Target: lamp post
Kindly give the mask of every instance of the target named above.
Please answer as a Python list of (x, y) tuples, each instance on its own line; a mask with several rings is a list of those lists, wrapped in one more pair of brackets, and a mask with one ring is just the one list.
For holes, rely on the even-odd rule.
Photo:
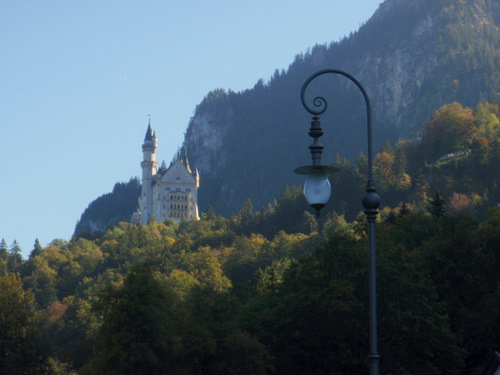
[(339, 74), (353, 81), (361, 91), (365, 100), (367, 113), (368, 147), (368, 178), (365, 196), (362, 201), (368, 223), (369, 261), (369, 304), (370, 326), (370, 352), (368, 356), (370, 361), (370, 375), (379, 375), (379, 358), (377, 344), (377, 304), (376, 281), (376, 256), (375, 223), (380, 203), (380, 199), (373, 184), (372, 163), (372, 141), (371, 118), (371, 108), (369, 98), (363, 86), (352, 76), (344, 71), (333, 69), (325, 69), (314, 74), (306, 80), (301, 89), (301, 100), (305, 109), (313, 115), (309, 135), (314, 139), (313, 144), (309, 147), (312, 157), (312, 165), (304, 166), (295, 169), (295, 173), (308, 175), (304, 187), (304, 194), (308, 202), (317, 212), (319, 217), (319, 210), (325, 206), (330, 196), (331, 186), (327, 176), (339, 170), (334, 167), (321, 165), (321, 156), (324, 148), (318, 141), (323, 134), (319, 118), (327, 109), (327, 101), (321, 96), (315, 97), (313, 101), (315, 109), (308, 106), (305, 100), (305, 92), (308, 86), (315, 78), (327, 74)]

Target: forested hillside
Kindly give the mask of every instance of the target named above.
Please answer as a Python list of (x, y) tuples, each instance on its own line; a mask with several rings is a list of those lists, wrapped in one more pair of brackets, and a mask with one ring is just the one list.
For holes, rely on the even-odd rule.
[(381, 374), (481, 374), (500, 342), (500, 178), (499, 36), (500, 0), (387, 0), (361, 29), (344, 39), (299, 55), (286, 71), (276, 71), (267, 84), (260, 80), (253, 88), (239, 93), (214, 90), (200, 103), (188, 127), (184, 144), (192, 165), (200, 171), (201, 220), (177, 223), (169, 221), (142, 226), (129, 224), (140, 190), (138, 179), (116, 184), (112, 192), (99, 197), (85, 210), (70, 241), (55, 239), (45, 247), (36, 241), (28, 259), (23, 259), (16, 241), (9, 248), (5, 240), (0, 241), (0, 373), (50, 375), (137, 374), (220, 375), (350, 375), (368, 372), (368, 274), (367, 227), (361, 204), (367, 177), (365, 106), (358, 90), (340, 77), (332, 77), (314, 87), (314, 92), (329, 99), (329, 112), (322, 117), (326, 150), (324, 160), (340, 169), (332, 179), (332, 197), (319, 218), (314, 216), (303, 197), (300, 177), (292, 174), (295, 167), (309, 163), (309, 116), (299, 103), (300, 86), (309, 75), (323, 68), (340, 68), (354, 75), (365, 86), (373, 102), (375, 142), (374, 181), (383, 203), (376, 223), (379, 314), (379, 346)]
[[(168, 221), (140, 226), (122, 222), (101, 232), (76, 234), (70, 242), (58, 238), (44, 248), (37, 240), (28, 260), (23, 260), (16, 242), (9, 248), (4, 240), (0, 244), (0, 357), (0, 366), (10, 372), (60, 375), (111, 374), (242, 374), (349, 374), (366, 372), (368, 347), (367, 245), (365, 216), (360, 212), (368, 160), (361, 152), (353, 163), (338, 155), (333, 164), (341, 170), (332, 177), (333, 195), (319, 219), (314, 216), (304, 199), (301, 186), (288, 186), (270, 205), (258, 210), (248, 198), (236, 214), (224, 219), (209, 206), (199, 221), (176, 223)], [(374, 159), (375, 181), (383, 203), (377, 226), (379, 317), (379, 332), (382, 373), (480, 374), (500, 339), (500, 194), (500, 106), (485, 102), (472, 109), (455, 102), (437, 109), (422, 129), (422, 140), (384, 144)], [(115, 201), (118, 195), (137, 188), (137, 181), (119, 185), (101, 200)], [(99, 208), (100, 199), (90, 207)]]
[[(467, 108), (455, 102), (438, 108), (423, 125), (421, 130), (422, 138), (414, 141), (404, 140), (393, 143), (386, 141), (374, 156), (374, 172), (375, 184), (385, 206), (396, 207), (403, 203), (422, 210), (438, 191), (452, 214), (466, 213), (479, 220), (485, 219), (488, 208), (500, 204), (500, 109), (498, 105), (488, 102), (482, 103), (474, 108)], [(132, 214), (136, 209), (136, 198), (139, 194), (138, 179), (132, 179), (128, 184), (117, 184), (112, 192), (99, 197), (86, 209), (75, 229), (75, 235), (91, 238), (93, 233), (104, 233), (108, 226), (116, 225), (120, 221), (129, 221)], [(349, 220), (354, 220), (360, 209), (360, 201), (364, 194), (366, 180), (367, 158), (361, 151), (352, 162), (338, 154), (332, 159), (339, 172), (331, 176), (333, 195), (324, 211), (341, 213)], [(275, 198), (263, 207), (255, 203), (250, 195), (237, 209), (248, 208), (258, 211), (275, 205)], [(263, 181), (257, 191), (268, 192), (274, 188)], [(267, 221), (266, 228), (274, 228), (282, 224)], [(228, 172), (231, 178), (236, 178), (236, 172)], [(301, 207), (306, 209), (304, 200)], [(211, 210), (219, 214), (211, 205)], [(269, 230), (261, 227), (259, 231)]]
[[(365, 215), (348, 222), (343, 215), (331, 214), (318, 219), (307, 211), (300, 188), (287, 188), (273, 205), (255, 214), (249, 200), (237, 215), (227, 219), (208, 211), (199, 220), (179, 224), (168, 222), (138, 226), (122, 223), (91, 239), (55, 240), (44, 248), (37, 243), (27, 261), (9, 252), (3, 240), (0, 250), (0, 367), (7, 374), (67, 375), (72, 374), (242, 374), (331, 374), (348, 375), (367, 372), (368, 334), (368, 262)], [(383, 209), (377, 224), (379, 318), (379, 348), (382, 374), (479, 374), (500, 341), (500, 208), (492, 208), (483, 222), (466, 215), (453, 216), (446, 213), (446, 205), (436, 197), (422, 210), (405, 206)]]
[(130, 221), (133, 212), (137, 210), (138, 204), (138, 199), (141, 189), (140, 180), (132, 177), (128, 183), (116, 183), (113, 188), (112, 192), (104, 194), (93, 201), (89, 205), (82, 214), (76, 225), (74, 234), (78, 236), (85, 234), (89, 234), (97, 232), (104, 232), (110, 226), (115, 225), (121, 221)]
[[(227, 217), (237, 212), (249, 198), (257, 210), (273, 203), (285, 186), (300, 184), (304, 181), (292, 172), (296, 167), (310, 163), (308, 130), (310, 117), (301, 104), (299, 96), (301, 86), (310, 75), (323, 68), (343, 69), (356, 77), (368, 91), (373, 107), (373, 129), (375, 150), (379, 152), (387, 141), (391, 143), (399, 172), (410, 177), (404, 181), (400, 178), (397, 192), (392, 191), (389, 200), (393, 205), (397, 200), (422, 204), (436, 190), (454, 195), (441, 172), (450, 173), (450, 168), (461, 161), (454, 158), (431, 167), (435, 161), (450, 152), (445, 150), (449, 145), (434, 148), (432, 156), (418, 146), (431, 138), (423, 132), (439, 108), (456, 103), (472, 110), (485, 103), (499, 104), (500, 75), (498, 69), (500, 65), (500, 0), (385, 0), (368, 22), (357, 31), (339, 41), (324, 45), (317, 45), (304, 54), (299, 54), (286, 70), (276, 70), (268, 82), (259, 81), (253, 88), (238, 93), (219, 89), (209, 93), (197, 107), (186, 132), (184, 143), (191, 165), (200, 172), (199, 206), (202, 213), (210, 205), (216, 213)], [(366, 153), (366, 109), (360, 91), (345, 78), (327, 77), (310, 88), (311, 95), (323, 95), (331, 106), (321, 119), (325, 131), (322, 142), (325, 146), (324, 163), (355, 163), (360, 152)], [(130, 181), (126, 204), (116, 206), (119, 193), (106, 194), (90, 204), (79, 220), (74, 234), (103, 231), (109, 226), (128, 219), (137, 206)], [(494, 201), (496, 185), (478, 186), (470, 182), (468, 187), (457, 188), (455, 201), (479, 203), (474, 192), (482, 197), (481, 204)], [(489, 157), (495, 153), (490, 150), (487, 158), (482, 160), (481, 175), (473, 167), (455, 169), (464, 173), (472, 173), (469, 178), (492, 178)], [(470, 159), (495, 146), (495, 140), (481, 146), (477, 143), (482, 136), (471, 129), (475, 143), (465, 145), (463, 149), (477, 148)], [(354, 197), (350, 194), (340, 198), (344, 205), (334, 207), (352, 218), (354, 208), (349, 204)], [(453, 133), (451, 129), (445, 130), (442, 124), (441, 134)], [(356, 181), (356, 187), (350, 191), (357, 191), (360, 181)], [(386, 181), (379, 187), (385, 189)], [(403, 152), (408, 160), (401, 158)]]
[[(228, 215), (236, 212), (246, 199), (251, 198), (256, 207), (267, 206), (286, 185), (299, 183), (299, 177), (291, 173), (295, 168), (310, 162), (307, 148), (311, 141), (307, 135), (310, 117), (301, 105), (299, 96), (301, 85), (312, 74), (321, 69), (330, 68), (345, 70), (358, 79), (368, 92), (373, 106), (375, 148), (379, 149), (387, 139), (392, 143), (405, 139), (414, 140), (422, 136), (420, 130), (436, 109), (453, 102), (472, 108), (485, 101), (498, 102), (500, 82), (498, 67), (500, 62), (499, 0), (471, 0), (467, 1), (445, 0), (385, 0), (369, 21), (356, 32), (342, 40), (328, 45), (317, 45), (305, 54), (299, 54), (286, 71), (276, 71), (267, 82), (260, 81), (251, 89), (239, 93), (215, 89), (198, 105), (187, 130), (184, 145), (187, 149), (191, 164), (199, 170), (201, 178), (199, 197), (202, 211), (210, 204), (219, 214)], [(351, 82), (342, 77), (330, 76), (318, 81), (316, 86), (310, 88), (311, 94), (324, 96), (331, 106), (322, 118), (325, 134), (321, 141), (326, 147), (325, 160), (332, 162), (336, 154), (353, 162), (360, 151), (366, 152), (366, 118), (364, 102), (360, 92)]]

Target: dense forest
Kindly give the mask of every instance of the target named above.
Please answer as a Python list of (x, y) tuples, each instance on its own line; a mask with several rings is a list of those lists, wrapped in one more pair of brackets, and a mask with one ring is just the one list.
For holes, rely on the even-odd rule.
[[(226, 219), (209, 207), (199, 220), (179, 223), (151, 221), (146, 227), (121, 222), (102, 233), (85, 233), (68, 241), (56, 239), (44, 248), (37, 240), (27, 260), (22, 258), (16, 241), (9, 247), (4, 239), (0, 244), (0, 367), (7, 374), (242, 374), (353, 374), (367, 372), (368, 334), (368, 264), (366, 224), (359, 197), (366, 179), (366, 157), (360, 153), (353, 164), (337, 156), (335, 163), (342, 170), (332, 178), (334, 192), (330, 204), (318, 219), (306, 205), (300, 186), (288, 186), (277, 200), (256, 212), (249, 198), (237, 213)], [(421, 141), (386, 142), (374, 158), (376, 185), (384, 203), (377, 222), (379, 322), (379, 348), (382, 374), (480, 374), (500, 341), (500, 212), (498, 191), (500, 154), (500, 107), (488, 102), (471, 109), (453, 102), (438, 109), (423, 127)]]

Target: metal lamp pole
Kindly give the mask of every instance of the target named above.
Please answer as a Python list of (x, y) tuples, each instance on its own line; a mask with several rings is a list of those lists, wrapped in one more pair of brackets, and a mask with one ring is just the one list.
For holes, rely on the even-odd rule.
[(376, 279), (376, 254), (375, 223), (380, 203), (380, 199), (373, 184), (372, 161), (372, 142), (371, 109), (369, 98), (363, 86), (352, 76), (344, 71), (333, 69), (325, 69), (314, 74), (306, 80), (301, 89), (301, 100), (305, 109), (313, 115), (309, 135), (315, 140), (309, 148), (311, 152), (313, 164), (297, 168), (295, 173), (308, 175), (304, 188), (304, 193), (310, 205), (317, 210), (318, 217), (319, 210), (326, 205), (330, 195), (331, 187), (327, 176), (339, 170), (333, 167), (321, 165), (321, 158), (323, 147), (318, 141), (323, 134), (319, 118), (327, 109), (327, 101), (321, 96), (315, 97), (313, 101), (314, 109), (308, 106), (305, 101), (305, 92), (309, 84), (316, 78), (325, 74), (339, 74), (346, 77), (356, 84), (361, 91), (365, 100), (367, 112), (368, 150), (368, 178), (365, 196), (362, 201), (368, 223), (369, 255), (369, 298), (370, 332), (370, 352), (368, 356), (370, 361), (370, 375), (379, 375), (379, 358), (377, 340), (377, 302)]

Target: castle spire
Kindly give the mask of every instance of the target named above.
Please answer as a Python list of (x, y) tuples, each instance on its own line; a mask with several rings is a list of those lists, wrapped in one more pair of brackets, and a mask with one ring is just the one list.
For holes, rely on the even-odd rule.
[(144, 141), (152, 140), (155, 134), (154, 134), (152, 129), (151, 122), (150, 118), (149, 117), (149, 122)]
[(181, 149), (181, 153), (180, 155), (181, 161), (184, 165), (190, 174), (191, 173), (192, 173), (189, 165), (189, 161), (188, 160), (186, 147), (183, 145)]

